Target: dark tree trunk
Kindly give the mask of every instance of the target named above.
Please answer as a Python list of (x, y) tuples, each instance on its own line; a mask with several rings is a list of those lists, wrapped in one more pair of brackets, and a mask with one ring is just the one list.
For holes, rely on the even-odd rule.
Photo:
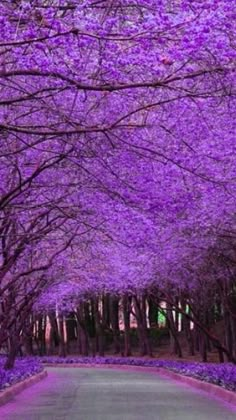
[(110, 307), (111, 309), (110, 302), (110, 298), (109, 294), (106, 294), (102, 296), (102, 323), (105, 328), (108, 329), (110, 324)]
[(88, 339), (87, 334), (85, 330), (82, 326), (78, 324), (78, 347), (79, 353), (83, 356), (88, 356), (89, 352), (88, 347)]
[(137, 330), (139, 339), (140, 355), (143, 356), (148, 355), (152, 358), (152, 354), (151, 347), (148, 335), (148, 332), (146, 320), (146, 305), (145, 298), (143, 295), (140, 299), (136, 296), (134, 296), (134, 303), (135, 311), (137, 322), (138, 329)]
[(223, 349), (218, 349), (219, 362), (222, 363), (224, 363), (224, 354), (222, 350)]
[(233, 340), (232, 325), (230, 319), (230, 314), (227, 309), (225, 309), (224, 314), (224, 323), (225, 329), (224, 327), (225, 333), (225, 345), (229, 352), (228, 361), (231, 361), (233, 357)]
[(65, 341), (64, 326), (64, 317), (61, 315), (58, 316), (59, 332), (59, 348), (58, 353), (59, 357), (66, 357), (66, 345)]
[(93, 300), (94, 304), (94, 308), (95, 324), (96, 332), (97, 346), (97, 350), (100, 357), (103, 357), (104, 355), (104, 331), (103, 327), (100, 313), (99, 308), (99, 299), (97, 298)]
[(76, 340), (76, 336), (77, 324), (75, 317), (75, 315), (72, 311), (66, 319), (65, 321), (66, 327), (66, 331), (67, 341), (66, 346), (67, 344), (67, 353), (70, 353), (71, 349), (71, 342), (73, 342)]
[(110, 318), (113, 335), (114, 351), (115, 354), (118, 354), (120, 351), (120, 340), (119, 321), (119, 298), (112, 296), (110, 299)]
[(56, 317), (55, 313), (51, 313), (49, 314), (50, 328), (49, 344), (48, 353), (50, 354), (54, 354), (55, 349), (59, 344), (60, 339), (59, 335), (59, 331)]
[(130, 298), (126, 295), (124, 295), (123, 298), (122, 302), (123, 306), (123, 310), (124, 328), (124, 356), (127, 357), (131, 356), (132, 352), (131, 351), (130, 329), (130, 303), (131, 305)]
[(193, 331), (194, 341), (194, 345), (197, 352), (201, 351), (200, 350), (200, 346), (199, 333), (199, 328), (195, 326), (194, 327)]
[(236, 360), (236, 313), (235, 316), (230, 316), (230, 320), (232, 333), (233, 351), (233, 358), (235, 358)]
[(88, 333), (86, 329), (85, 304), (81, 302), (77, 309), (77, 334), (78, 350), (80, 354), (84, 356), (88, 356), (89, 352), (88, 339)]
[(37, 326), (36, 337), (36, 342), (40, 356), (42, 356), (46, 354), (46, 324), (47, 320), (46, 316), (40, 316), (38, 320)]
[(9, 341), (8, 350), (8, 354), (7, 359), (5, 363), (4, 368), (8, 370), (12, 369), (14, 366), (15, 361), (19, 348), (19, 338), (17, 334), (15, 332), (12, 337), (10, 337)]
[(149, 298), (148, 301), (148, 316), (150, 328), (154, 327), (154, 328), (158, 326), (158, 308), (152, 298)]
[(202, 361), (203, 362), (207, 362), (208, 358), (207, 353), (207, 342), (206, 335), (201, 331), (199, 332), (200, 338), (200, 350)]
[[(190, 321), (183, 313), (182, 318), (182, 328), (184, 332), (188, 346), (188, 351), (189, 355), (193, 356), (195, 354), (194, 349), (194, 345), (193, 332), (190, 327)], [(185, 312), (187, 311), (187, 306), (185, 302), (182, 302), (182, 307)]]
[(167, 318), (166, 316), (168, 327), (169, 327), (171, 344), (171, 350), (173, 353), (178, 355), (178, 357), (182, 358), (182, 350), (180, 345), (178, 336), (178, 332), (176, 329), (176, 327), (174, 319), (171, 305), (167, 304)]
[(22, 343), (24, 347), (24, 351), (26, 355), (31, 356), (29, 355), (33, 355), (33, 331), (34, 325), (32, 316), (29, 316), (26, 321), (23, 329), (22, 338)]
[(86, 303), (84, 307), (85, 311), (85, 319), (86, 331), (88, 332), (89, 344), (92, 354), (93, 357), (97, 356), (96, 355), (96, 335), (95, 316), (94, 310), (95, 308), (94, 301), (92, 298), (89, 303)]

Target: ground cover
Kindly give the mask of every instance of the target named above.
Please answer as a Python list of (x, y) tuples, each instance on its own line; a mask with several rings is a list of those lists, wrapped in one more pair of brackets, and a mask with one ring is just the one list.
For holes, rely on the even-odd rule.
[(23, 380), (43, 371), (43, 366), (40, 361), (34, 358), (30, 357), (18, 358), (16, 360), (14, 368), (8, 370), (4, 369), (5, 358), (1, 356), (0, 361), (0, 391), (1, 391)]
[(70, 357), (64, 358), (52, 356), (39, 358), (42, 363), (59, 364), (90, 364), (125, 365), (136, 366), (151, 367), (164, 368), (186, 376), (192, 377), (202, 381), (215, 384), (229, 390), (236, 392), (236, 366), (229, 363), (224, 363), (220, 364), (212, 363), (186, 362), (181, 361), (163, 360), (136, 358), (102, 357)]

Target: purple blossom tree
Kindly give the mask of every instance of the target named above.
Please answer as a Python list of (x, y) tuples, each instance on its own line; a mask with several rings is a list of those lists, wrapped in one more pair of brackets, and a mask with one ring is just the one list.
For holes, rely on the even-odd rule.
[[(38, 0), (27, 2), (23, 1), (3, 1), (0, 7), (1, 98), (0, 103), (0, 269), (1, 325), (0, 346), (7, 342), (10, 354), (7, 366), (12, 366), (20, 339), (32, 314), (32, 306), (45, 310), (76, 310), (78, 324), (83, 331), (87, 308), (83, 306), (89, 299), (95, 315), (95, 326), (100, 338), (107, 322), (101, 312), (98, 302), (108, 294), (112, 296), (112, 328), (117, 339), (117, 298), (127, 306), (131, 298), (145, 352), (151, 354), (146, 329), (146, 303), (149, 296), (156, 301), (163, 299), (169, 304), (167, 320), (176, 345), (177, 340), (172, 311), (180, 312), (179, 304), (192, 306), (188, 316), (201, 331), (203, 353), (208, 338), (231, 360), (236, 359), (231, 346), (236, 340), (235, 315), (230, 298), (234, 290), (235, 246), (231, 236), (235, 230), (235, 29), (234, 25), (236, 12), (233, 2), (228, 0), (207, 0), (201, 4), (197, 1), (133, 1), (120, 0), (95, 2), (91, 0), (64, 2), (57, 0), (51, 2)], [(206, 319), (200, 319), (202, 311), (208, 316), (208, 303), (213, 308), (219, 296), (224, 309), (230, 343), (224, 345), (211, 336)], [(219, 239), (228, 235), (227, 248), (219, 251)], [(223, 263), (215, 261), (220, 253)]]

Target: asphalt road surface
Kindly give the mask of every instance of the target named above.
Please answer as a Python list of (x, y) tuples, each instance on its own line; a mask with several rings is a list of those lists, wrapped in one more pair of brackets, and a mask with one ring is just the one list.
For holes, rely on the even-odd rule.
[(0, 408), (0, 420), (155, 420), (236, 420), (236, 412), (228, 406), (210, 397), (202, 392), (194, 390), (187, 386), (159, 376), (158, 374), (138, 371), (129, 371), (104, 368), (66, 368), (48, 368), (48, 377), (17, 395), (15, 399)]

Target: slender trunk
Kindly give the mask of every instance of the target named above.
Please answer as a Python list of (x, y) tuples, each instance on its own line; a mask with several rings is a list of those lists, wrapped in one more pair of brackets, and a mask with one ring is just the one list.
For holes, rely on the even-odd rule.
[(22, 342), (24, 349), (24, 353), (29, 356), (32, 355), (33, 355), (33, 332), (34, 324), (32, 315), (28, 316), (24, 324), (24, 326), (22, 332)]
[(115, 297), (111, 297), (110, 300), (110, 318), (113, 335), (114, 351), (115, 354), (118, 354), (120, 351), (120, 340), (119, 321), (119, 298)]
[(199, 333), (199, 328), (196, 326), (195, 325), (193, 331), (194, 341), (194, 345), (197, 352), (201, 351), (200, 350), (200, 346)]
[(47, 316), (49, 317), (50, 325), (50, 329), (49, 344), (48, 353), (50, 354), (54, 354), (55, 349), (59, 344), (60, 339), (59, 334), (58, 326), (56, 317), (55, 313), (51, 313)]
[(84, 303), (80, 303), (80, 304), (77, 309), (77, 333), (78, 349), (79, 353), (84, 356), (88, 356), (89, 352), (88, 341), (88, 334), (86, 330), (85, 313)]
[(127, 357), (131, 356), (132, 352), (131, 351), (130, 329), (130, 300), (128, 296), (124, 294), (122, 302), (123, 306), (123, 310), (124, 328), (124, 356)]
[(224, 321), (225, 341), (225, 345), (227, 348), (229, 352), (229, 353), (228, 357), (227, 355), (228, 361), (232, 360), (233, 356), (233, 336), (232, 332), (230, 319), (230, 315), (227, 309), (225, 309), (224, 314)]
[(60, 336), (59, 345), (59, 349), (58, 353), (59, 357), (66, 357), (66, 345), (65, 341), (64, 326), (64, 317), (61, 315), (58, 316), (59, 332), (59, 338)]
[(85, 330), (82, 326), (78, 324), (78, 347), (79, 353), (83, 356), (88, 356), (89, 352), (88, 349), (88, 339), (87, 334)]
[(96, 332), (97, 346), (97, 350), (99, 354), (100, 358), (104, 356), (104, 334), (103, 327), (101, 319), (101, 317), (99, 309), (99, 299), (94, 299), (94, 310), (95, 322)]
[(77, 325), (74, 312), (71, 312), (65, 321), (66, 326), (67, 348), (67, 353), (70, 353), (71, 349), (71, 343), (75, 341), (76, 340), (76, 336), (75, 332), (77, 327)]
[(200, 351), (202, 359), (202, 362), (207, 362), (207, 344), (206, 335), (201, 331), (199, 331), (200, 341)]
[(95, 316), (95, 308), (94, 299), (91, 299), (89, 303), (85, 305), (85, 315), (86, 331), (88, 331), (89, 344), (91, 349), (92, 355), (94, 358), (96, 355), (96, 335)]
[(42, 356), (46, 354), (46, 328), (47, 318), (45, 315), (44, 317), (40, 316), (37, 323), (36, 322), (37, 327), (36, 334), (36, 342), (40, 356)]
[(111, 309), (110, 302), (110, 298), (109, 294), (106, 294), (102, 296), (102, 323), (105, 328), (108, 329), (110, 324), (110, 307)]
[[(188, 346), (188, 351), (189, 355), (193, 356), (195, 354), (194, 347), (194, 342), (193, 335), (192, 331), (190, 327), (190, 321), (186, 316), (185, 314), (182, 314), (182, 328), (184, 332)], [(182, 307), (185, 313), (186, 313), (187, 309), (186, 301), (185, 303), (183, 300), (182, 305)]]
[(169, 328), (171, 340), (171, 346), (172, 352), (178, 355), (178, 357), (182, 358), (182, 350), (179, 342), (178, 335), (178, 331), (176, 330), (176, 326), (174, 321), (172, 309), (171, 305), (167, 304), (167, 323)]
[(145, 298), (143, 295), (140, 299), (136, 296), (134, 296), (134, 305), (138, 328), (137, 330), (139, 339), (140, 353), (141, 356), (150, 355), (148, 356), (152, 357), (151, 345), (149, 340), (147, 327), (146, 320), (146, 307)]

